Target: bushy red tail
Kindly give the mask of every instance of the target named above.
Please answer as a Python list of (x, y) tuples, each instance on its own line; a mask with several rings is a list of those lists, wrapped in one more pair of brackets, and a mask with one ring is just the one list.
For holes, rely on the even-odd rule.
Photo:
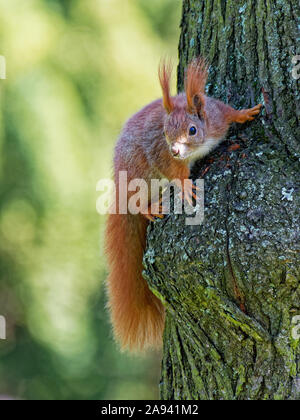
[(108, 286), (109, 306), (115, 337), (123, 350), (128, 349), (132, 351), (142, 351), (148, 348), (157, 348), (161, 346), (164, 323), (164, 309), (162, 304), (156, 296), (151, 292), (142, 276), (142, 262), (146, 239), (147, 220), (142, 215), (120, 214), (109, 214), (106, 231), (106, 251), (110, 267), (110, 272), (108, 280)]

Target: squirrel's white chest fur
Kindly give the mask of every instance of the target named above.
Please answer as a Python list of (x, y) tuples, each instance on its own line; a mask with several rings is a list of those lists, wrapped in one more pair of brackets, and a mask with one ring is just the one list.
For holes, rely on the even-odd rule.
[(190, 159), (190, 163), (193, 163), (194, 161), (207, 155), (222, 141), (222, 139), (208, 138), (207, 138), (203, 144), (193, 153)]

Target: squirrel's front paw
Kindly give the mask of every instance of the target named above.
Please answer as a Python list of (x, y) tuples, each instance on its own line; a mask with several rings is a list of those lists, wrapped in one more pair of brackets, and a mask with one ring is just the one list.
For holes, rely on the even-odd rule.
[(199, 189), (196, 185), (193, 184), (192, 180), (188, 179), (190, 180), (184, 180), (183, 185), (182, 185), (180, 180), (179, 183), (177, 185), (181, 190), (179, 194), (180, 198), (187, 201), (189, 205), (192, 205), (193, 203), (193, 197), (196, 201), (197, 197), (197, 194), (196, 194)]
[(160, 203), (155, 203), (153, 208), (155, 209), (155, 212), (152, 212), (151, 203), (146, 211), (147, 212), (143, 212), (143, 215), (149, 220), (153, 222), (154, 220), (155, 222), (155, 218), (160, 218), (160, 219), (164, 218), (164, 214), (163, 213), (165, 212), (164, 208), (161, 203), (161, 199), (159, 202)]
[(255, 116), (256, 116), (260, 113), (262, 105), (263, 104), (259, 104), (254, 107), (253, 108), (240, 110), (238, 115), (236, 119), (236, 122), (241, 123), (245, 123), (245, 122), (254, 120)]

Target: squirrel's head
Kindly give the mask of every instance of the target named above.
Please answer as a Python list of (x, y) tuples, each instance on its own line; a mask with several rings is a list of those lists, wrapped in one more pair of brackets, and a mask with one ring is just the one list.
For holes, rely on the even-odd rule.
[(170, 151), (174, 158), (185, 160), (192, 159), (195, 155), (199, 154), (199, 150), (205, 143), (206, 122), (205, 105), (205, 85), (208, 73), (208, 65), (204, 59), (198, 58), (191, 62), (187, 69), (185, 77), (185, 95), (180, 96), (175, 99), (170, 96), (170, 81), (172, 69), (171, 64), (165, 62), (161, 63), (159, 70), (159, 78), (163, 94), (163, 105), (166, 111), (166, 115), (164, 125), (164, 131), (167, 142), (170, 148)]

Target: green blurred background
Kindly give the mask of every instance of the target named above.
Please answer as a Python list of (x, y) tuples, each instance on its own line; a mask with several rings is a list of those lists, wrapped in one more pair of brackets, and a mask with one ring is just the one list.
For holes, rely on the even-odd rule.
[(149, 399), (158, 397), (160, 354), (151, 354), (144, 358), (121, 354), (113, 341), (105, 305), (104, 281), (107, 274), (103, 251), (103, 229), (105, 218), (96, 213), (96, 183), (101, 178), (111, 176), (113, 147), (122, 125), (131, 114), (161, 94), (157, 79), (157, 67), (160, 57), (167, 54), (176, 60), (181, 8), (181, 0), (0, 0), (0, 55), (6, 56), (7, 78), (0, 81), (0, 314), (7, 318), (7, 340), (0, 340), (0, 395), (29, 399)]

